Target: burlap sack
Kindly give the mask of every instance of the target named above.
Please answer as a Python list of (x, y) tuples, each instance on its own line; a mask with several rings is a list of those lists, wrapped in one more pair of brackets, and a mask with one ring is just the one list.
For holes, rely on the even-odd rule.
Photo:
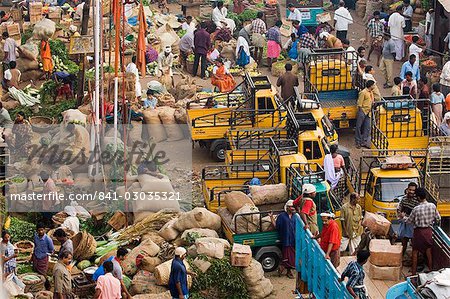
[(214, 258), (222, 259), (224, 256), (224, 244), (220, 242), (214, 241), (210, 239), (203, 239), (201, 238), (196, 240), (195, 244), (197, 249), (197, 253), (205, 255)]
[[(251, 233), (259, 231), (260, 225), (260, 218), (259, 211), (257, 207), (248, 205), (244, 205), (242, 208), (237, 211), (233, 217), (231, 228), (234, 232), (238, 234), (247, 233)], [(244, 215), (248, 213), (252, 213), (254, 214)]]
[[(139, 196), (145, 196), (144, 200), (133, 201), (132, 206), (134, 212), (157, 212), (163, 209), (169, 209), (177, 211), (180, 211), (179, 201), (175, 200), (168, 200), (170, 194), (174, 194), (174, 190), (170, 181), (168, 177), (164, 175), (160, 178), (147, 174), (143, 174), (138, 176), (139, 183), (142, 187), (140, 191)], [(160, 195), (160, 199), (156, 199), (155, 193), (156, 194), (163, 194), (165, 191), (168, 197), (164, 200), (162, 195)]]
[(133, 278), (130, 290), (131, 295), (144, 294), (160, 294), (168, 290), (165, 287), (156, 285), (156, 280), (153, 274), (149, 272), (144, 270), (139, 270)]
[[(171, 267), (173, 259), (165, 262), (156, 267), (154, 274), (155, 279), (157, 285), (164, 286), (168, 285), (171, 269)], [(189, 264), (186, 260), (182, 260), (187, 270), (191, 270)], [(188, 278), (188, 286), (191, 281), (192, 283), (192, 280), (189, 275)]]
[(227, 208), (230, 212), (233, 215), (246, 204), (252, 206), (254, 206), (253, 201), (244, 193), (240, 191), (232, 191), (227, 193), (226, 193), (224, 197), (224, 201)]
[(170, 291), (165, 291), (167, 292), (156, 294), (142, 294), (136, 295), (131, 298), (135, 299), (172, 299), (172, 297), (170, 293)]
[[(275, 227), (274, 227), (270, 216), (266, 216), (261, 219), (261, 229), (263, 232), (267, 231), (271, 231), (275, 230)], [(276, 221), (276, 217), (274, 217), (275, 222)]]
[(153, 242), (159, 246), (166, 240), (158, 234), (158, 232), (151, 231), (142, 236), (141, 241), (144, 241), (148, 239), (152, 240)]
[(172, 94), (168, 93), (166, 93), (158, 97), (158, 106), (167, 106), (171, 107), (175, 105), (175, 99)]
[(247, 288), (249, 292), (250, 296), (251, 299), (262, 299), (266, 298), (271, 294), (273, 290), (273, 286), (271, 282), (268, 278), (263, 277), (260, 281), (258, 281), (256, 285), (252, 286), (248, 286)]
[(196, 238), (209, 237), (215, 238), (219, 238), (219, 236), (216, 231), (208, 229), (196, 228), (192, 228), (194, 229), (189, 229), (183, 232), (181, 236), (181, 238), (183, 241), (185, 245), (191, 245), (192, 241)]
[(158, 109), (150, 109), (152, 110), (147, 110), (143, 111), (144, 118), (145, 124), (146, 124), (144, 129), (145, 129), (148, 135), (152, 140), (154, 142), (158, 143), (167, 139), (167, 135), (163, 125), (162, 124), (159, 115), (160, 110)]
[(37, 39), (40, 39), (47, 40), (53, 36), (56, 30), (56, 23), (49, 19), (45, 18), (40, 21), (36, 23), (33, 29), (33, 37)]
[(147, 257), (151, 257), (156, 256), (159, 252), (161, 248), (151, 240), (147, 239), (138, 246), (134, 248), (131, 252), (126, 255), (125, 259), (122, 264), (123, 272), (127, 275), (134, 275), (137, 271), (136, 258), (140, 255)]
[(221, 217), (222, 221), (226, 223), (227, 224), (231, 227), (232, 222), (233, 218), (233, 214), (231, 214), (227, 208), (221, 207), (218, 210), (217, 214)]
[(204, 237), (202, 238), (198, 238), (196, 241), (196, 245), (198, 241), (199, 242), (206, 242), (219, 243), (223, 244), (225, 250), (231, 250), (231, 246), (228, 240), (220, 238)]
[(162, 263), (162, 261), (160, 258), (156, 257), (145, 257), (142, 261), (141, 269), (152, 273), (154, 272), (156, 267)]
[(25, 44), (20, 46), (19, 45), (20, 53), (20, 57), (22, 57), (26, 58), (30, 60), (37, 60), (37, 58), (39, 55), (39, 48), (37, 43), (30, 40)]
[(184, 135), (180, 127), (177, 123), (174, 115), (175, 111), (175, 109), (170, 107), (162, 107), (159, 116), (164, 127), (167, 135), (168, 136), (167, 140), (170, 141), (175, 141), (180, 140), (184, 138)]
[[(23, 58), (18, 58), (16, 61), (17, 64), (16, 67), (20, 72), (25, 74), (28, 71), (34, 70), (38, 70), (39, 69), (39, 65), (37, 61), (38, 60), (31, 60), (25, 57), (21, 57)], [(20, 79), (23, 80), (23, 78)]]
[(271, 204), (287, 202), (288, 198), (288, 194), (287, 189), (285, 184), (281, 183), (279, 184), (268, 185), (256, 186), (249, 186), (251, 196), (252, 200), (256, 206), (267, 204)]
[(179, 231), (184, 231), (188, 229), (195, 228), (206, 228), (214, 230), (219, 231), (221, 227), (221, 218), (216, 214), (204, 208), (197, 207), (192, 210), (188, 212), (182, 213), (175, 224), (175, 228)]
[(185, 108), (176, 108), (174, 115), (175, 119), (178, 124), (187, 124), (187, 112)]
[(176, 222), (179, 220), (176, 217), (165, 224), (158, 232), (158, 234), (168, 242), (174, 240), (178, 237), (179, 233), (179, 231), (174, 227)]
[(245, 283), (249, 286), (255, 286), (263, 277), (264, 279), (264, 271), (261, 264), (260, 264), (257, 260), (253, 259), (248, 267), (243, 268), (243, 275)]

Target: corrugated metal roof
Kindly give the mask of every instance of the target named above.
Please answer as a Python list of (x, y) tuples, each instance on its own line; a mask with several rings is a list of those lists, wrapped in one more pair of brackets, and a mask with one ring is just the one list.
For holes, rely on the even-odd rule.
[(450, 0), (439, 0), (439, 1), (447, 12), (450, 12)]

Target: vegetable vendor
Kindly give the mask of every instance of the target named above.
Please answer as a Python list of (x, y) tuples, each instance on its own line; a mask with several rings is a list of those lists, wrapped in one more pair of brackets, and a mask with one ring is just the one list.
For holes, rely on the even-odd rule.
[(14, 157), (14, 160), (18, 160), (22, 158), (28, 159), (30, 148), (32, 141), (33, 133), (32, 128), (30, 124), (26, 119), (24, 112), (19, 111), (16, 116), (12, 130), (12, 134), (5, 138), (8, 145)]
[(71, 239), (69, 239), (66, 233), (63, 229), (60, 228), (55, 231), (54, 235), (58, 241), (59, 243), (60, 241), (61, 245), (58, 255), (58, 259), (62, 259), (64, 253), (66, 252), (72, 254), (73, 254), (73, 243)]
[(169, 288), (172, 298), (176, 298), (185, 299), (189, 298), (189, 293), (187, 279), (187, 275), (195, 277), (197, 273), (187, 270), (183, 261), (185, 258), (187, 252), (185, 248), (181, 247), (177, 247), (175, 250), (175, 256), (172, 262), (172, 264), (169, 279)]
[(230, 29), (233, 34), (234, 31), (236, 26), (234, 21), (231, 19), (227, 18), (228, 11), (226, 7), (224, 7), (224, 3), (222, 1), (218, 2), (216, 7), (213, 9), (212, 14), (212, 20), (216, 25), (219, 28), (226, 27)]
[(180, 40), (180, 46), (179, 44), (181, 63), (182, 65), (186, 70), (187, 66), (187, 59), (190, 54), (193, 53), (194, 49), (194, 32), (192, 31), (188, 31)]
[(165, 47), (163, 52), (159, 54), (158, 59), (158, 76), (160, 79), (163, 75), (167, 75), (171, 77), (172, 87), (174, 82), (173, 79), (173, 75), (172, 68), (174, 59), (174, 55), (173, 55), (171, 46), (167, 45)]
[(43, 67), (43, 70), (45, 74), (45, 79), (49, 79), (51, 74), (53, 71), (53, 67), (52, 56), (50, 46), (48, 40), (42, 39), (40, 45), (40, 51), (41, 59)]
[(140, 99), (142, 95), (142, 90), (140, 82), (138, 69), (136, 65), (136, 61), (137, 59), (135, 55), (134, 57), (133, 55), (132, 60), (127, 66), (125, 71), (127, 72), (125, 73), (131, 73), (135, 75), (135, 94), (137, 99)]
[(47, 274), (49, 261), (49, 257), (54, 251), (54, 245), (52, 240), (45, 232), (45, 228), (43, 223), (38, 223), (36, 227), (36, 232), (34, 236), (34, 249), (32, 257), (33, 269), (36, 272), (46, 277), (45, 285), (47, 290), (50, 288), (50, 284), (47, 278)]
[(216, 86), (218, 87), (220, 92), (228, 92), (232, 90), (233, 90), (236, 85), (236, 83), (229, 71), (224, 64), (222, 59), (218, 58), (215, 62), (215, 65), (213, 69), (213, 74), (211, 80), (212, 85)]

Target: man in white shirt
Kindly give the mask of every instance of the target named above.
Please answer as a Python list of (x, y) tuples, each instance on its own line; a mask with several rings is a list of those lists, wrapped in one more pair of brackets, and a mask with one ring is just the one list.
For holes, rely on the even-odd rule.
[(216, 7), (213, 9), (212, 16), (212, 20), (216, 25), (219, 28), (225, 27), (229, 28), (233, 33), (234, 31), (236, 26), (234, 21), (232, 19), (226, 18), (228, 11), (226, 7), (225, 8), (223, 2), (218, 2)]
[(132, 61), (127, 65), (125, 70), (127, 74), (128, 73), (131, 73), (135, 75), (135, 94), (138, 99), (142, 96), (142, 93), (138, 69), (136, 65), (136, 56), (132, 56)]
[(428, 12), (426, 14), (426, 27), (425, 36), (426, 48), (427, 48), (426, 52), (429, 53), (431, 52), (429, 50), (427, 50), (432, 48), (432, 41), (434, 33), (434, 27), (435, 17), (435, 13), (433, 8), (430, 8)]
[(409, 50), (409, 54), (411, 55), (415, 55), (416, 57), (416, 63), (419, 63), (419, 57), (423, 50), (418, 45), (417, 47), (417, 43), (419, 40), (419, 36), (413, 36), (412, 41), (413, 43), (410, 45)]
[(404, 56), (404, 34), (403, 29), (406, 25), (405, 22), (405, 18), (401, 14), (402, 8), (400, 5), (393, 14), (389, 18), (388, 24), (389, 30), (391, 37), (395, 44), (396, 52), (396, 60), (402, 60)]
[(194, 32), (195, 28), (195, 24), (191, 21), (193, 20), (192, 16), (187, 16), (185, 20), (182, 25), (182, 30), (186, 30), (184, 31), (189, 32), (191, 31)]
[(353, 20), (351, 15), (348, 10), (343, 6), (345, 6), (345, 2), (340, 0), (339, 4), (339, 8), (335, 11), (334, 16), (334, 26), (336, 30), (336, 37), (339, 38), (342, 42), (342, 40), (347, 39), (348, 26), (353, 23)]
[(296, 8), (295, 7), (292, 3), (290, 3), (288, 4), (288, 8), (290, 12), (290, 13), (287, 19), (291, 21), (299, 21), (300, 25), (302, 21), (302, 18), (300, 10)]
[(1, 33), (4, 40), (4, 48), (3, 46), (4, 54), (4, 62), (7, 64), (12, 61), (16, 61), (16, 54), (17, 44), (14, 39), (10, 38), (8, 32), (4, 31), (6, 32)]

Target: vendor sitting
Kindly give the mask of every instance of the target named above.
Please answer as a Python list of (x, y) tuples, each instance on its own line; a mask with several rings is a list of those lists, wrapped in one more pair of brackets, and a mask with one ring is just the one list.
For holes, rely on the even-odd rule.
[(154, 95), (154, 91), (150, 89), (148, 89), (147, 92), (147, 98), (143, 99), (143, 103), (142, 104), (144, 109), (150, 108), (151, 109), (155, 109), (157, 105), (158, 101), (156, 97)]
[(220, 92), (228, 92), (234, 89), (236, 85), (236, 83), (229, 71), (224, 64), (222, 59), (218, 58), (215, 62), (215, 65), (213, 69), (213, 73), (211, 79), (211, 81), (212, 85), (217, 86)]
[(212, 20), (218, 28), (226, 27), (230, 29), (232, 34), (234, 31), (236, 26), (235, 22), (232, 19), (228, 18), (227, 19), (228, 11), (226, 7), (224, 7), (224, 3), (222, 1), (218, 1), (220, 2), (217, 2), (217, 6), (213, 9), (212, 16)]

